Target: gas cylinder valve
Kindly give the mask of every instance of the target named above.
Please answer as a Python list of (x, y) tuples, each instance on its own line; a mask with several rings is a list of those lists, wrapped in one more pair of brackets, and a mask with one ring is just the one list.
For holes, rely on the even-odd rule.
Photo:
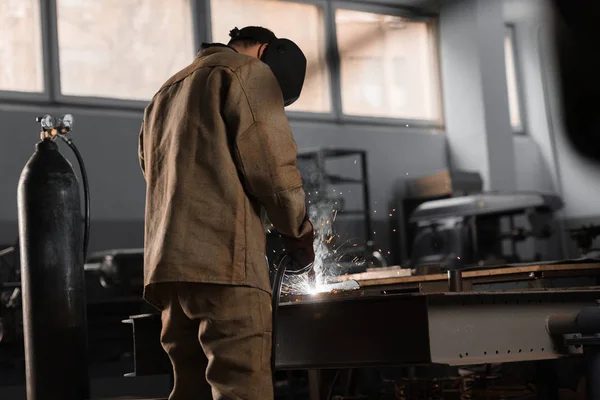
[(56, 119), (51, 115), (45, 115), (41, 117), (37, 117), (36, 121), (40, 123), (41, 127), (41, 131), (40, 136), (42, 140), (47, 139), (54, 140), (57, 135), (65, 135), (69, 133), (72, 129), (74, 121), (74, 117), (70, 114), (66, 114)]

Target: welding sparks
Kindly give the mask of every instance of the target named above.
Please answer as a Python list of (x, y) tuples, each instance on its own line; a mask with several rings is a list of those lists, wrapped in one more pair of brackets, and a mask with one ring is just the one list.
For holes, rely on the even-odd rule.
[(294, 295), (301, 295), (305, 294), (314, 295), (325, 291), (320, 284), (313, 285), (308, 278), (307, 275), (285, 275), (282, 284), (282, 293)]
[[(285, 276), (282, 286), (282, 293), (294, 295), (305, 294), (314, 294), (329, 291), (326, 282), (330, 276), (337, 276), (341, 272), (337, 269), (348, 267), (345, 260), (351, 248), (357, 247), (358, 243), (352, 243), (356, 239), (349, 239), (340, 244), (336, 243), (336, 239), (342, 236), (333, 231), (333, 223), (337, 218), (338, 213), (343, 211), (335, 208), (333, 199), (325, 199), (312, 202), (309, 208), (309, 215), (315, 229), (314, 249), (315, 253), (314, 269), (315, 273), (315, 281), (311, 282), (306, 275), (296, 276)], [(354, 256), (348, 264), (363, 265), (362, 256)], [(344, 236), (348, 236), (347, 232)]]

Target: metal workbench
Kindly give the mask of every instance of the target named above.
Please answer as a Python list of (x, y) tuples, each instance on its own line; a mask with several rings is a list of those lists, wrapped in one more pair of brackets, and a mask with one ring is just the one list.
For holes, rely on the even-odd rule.
[(371, 296), (362, 293), (342, 294), (325, 299), (281, 304), (278, 312), (277, 353), (276, 366), (281, 369), (314, 369), (369, 366), (439, 364), (451, 366), (551, 359), (564, 356), (581, 354), (581, 349), (566, 347), (551, 338), (546, 329), (546, 319), (552, 314), (575, 314), (583, 308), (596, 306), (596, 300), (600, 298), (600, 289), (559, 290), (421, 294), (398, 294)]
[[(600, 274), (600, 263), (578, 262), (564, 264), (526, 265), (463, 272), (459, 292), (449, 292), (448, 274), (409, 276), (406, 270), (391, 268), (338, 279), (356, 278), (361, 286), (360, 290), (305, 296), (284, 296), (278, 310), (276, 346), (276, 368), (280, 370), (304, 369), (309, 370), (379, 366), (405, 366), (428, 365), (461, 366), (494, 363), (549, 360), (586, 354), (591, 358), (589, 374), (600, 374), (600, 361), (595, 363), (597, 341), (593, 334), (582, 339), (576, 332), (551, 336), (547, 329), (547, 320), (552, 315), (576, 316), (582, 309), (596, 308), (600, 293), (597, 278)], [(159, 345), (160, 319), (158, 315), (132, 317), (128, 322), (133, 325), (136, 353), (135, 376), (168, 371), (169, 362)], [(594, 394), (589, 399), (600, 399), (600, 386)]]

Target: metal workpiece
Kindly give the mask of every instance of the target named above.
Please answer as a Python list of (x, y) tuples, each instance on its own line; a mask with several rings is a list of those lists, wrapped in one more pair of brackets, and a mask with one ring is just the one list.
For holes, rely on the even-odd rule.
[(462, 272), (459, 270), (450, 270), (447, 272), (448, 276), (448, 288), (450, 292), (461, 292), (462, 290)]
[(549, 334), (553, 335), (576, 334), (600, 334), (600, 307), (596, 306), (597, 307), (587, 307), (570, 314), (552, 314), (547, 319), (547, 330)]
[(384, 365), (440, 364), (453, 366), (552, 359), (568, 355), (581, 355), (583, 350), (574, 346), (564, 346), (562, 342), (557, 342), (546, 332), (546, 322), (549, 315), (559, 313), (570, 314), (596, 303), (600, 290), (546, 290), (540, 291), (486, 292), (464, 292), (422, 295), (414, 294), (401, 294), (366, 296), (363, 291), (311, 301), (293, 302), (280, 305), (276, 365), (278, 369), (300, 369)]
[(131, 325), (133, 334), (134, 364), (134, 371), (125, 375), (127, 377), (146, 376), (164, 374), (173, 374), (171, 363), (166, 353), (163, 349), (160, 343), (161, 323), (161, 318), (160, 314), (141, 314), (122, 321), (123, 323)]
[[(569, 335), (558, 338), (549, 334), (546, 325), (549, 316), (559, 314), (572, 315), (585, 308), (593, 307), (600, 296), (600, 289), (566, 289), (490, 292), (462, 292), (434, 294), (398, 293), (365, 289), (300, 297), (285, 297), (278, 308), (275, 342), (275, 367), (279, 370), (345, 368), (379, 366), (447, 365), (454, 366), (556, 359), (564, 356), (581, 355), (588, 344), (569, 341)], [(145, 375), (168, 371), (170, 364), (159, 344), (160, 328), (160, 315), (137, 316), (128, 321), (134, 326), (134, 340), (136, 365), (135, 375)]]
[(546, 331), (546, 323), (549, 315), (574, 313), (583, 308), (593, 305), (600, 294), (598, 290), (547, 290), (543, 291), (533, 291), (462, 293), (429, 296), (428, 311), (429, 337), (432, 363), (458, 366), (487, 363), (497, 363), (553, 359), (568, 355), (579, 355), (583, 352), (580, 347), (564, 345), (563, 341), (556, 340)]
[(567, 334), (576, 332), (577, 328), (577, 313), (566, 314), (562, 313), (560, 314), (552, 314), (547, 317), (546, 324), (546, 329), (549, 335), (555, 336)]
[(591, 334), (596, 334), (600, 333), (600, 307), (588, 307), (581, 309), (577, 315), (576, 321), (578, 330), (574, 333)]
[(430, 360), (427, 324), (427, 306), (425, 296), (408, 296), (390, 296), (364, 297), (344, 296), (340, 299), (332, 296), (325, 300), (319, 300), (280, 304), (278, 311), (278, 328), (276, 340), (276, 369), (302, 369), (362, 366), (414, 364), (426, 363)]

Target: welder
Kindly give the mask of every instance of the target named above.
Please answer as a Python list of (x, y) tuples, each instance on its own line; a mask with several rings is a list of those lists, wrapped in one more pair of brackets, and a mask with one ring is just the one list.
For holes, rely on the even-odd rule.
[(223, 399), (268, 400), (273, 398), (271, 358), (271, 304), (268, 268), (266, 261), (265, 214), (285, 240), (287, 251), (299, 271), (314, 262), (313, 227), (307, 215), (301, 179), (296, 165), (297, 149), (284, 109), (299, 97), (306, 73), (306, 58), (297, 45), (290, 40), (278, 38), (269, 30), (259, 26), (231, 30), (229, 44), (205, 44), (192, 63), (170, 78), (159, 90), (146, 108), (139, 138), (139, 159), (147, 186), (146, 197), (144, 269), (145, 299), (162, 311), (161, 342), (173, 365), (175, 379), (170, 399)]

